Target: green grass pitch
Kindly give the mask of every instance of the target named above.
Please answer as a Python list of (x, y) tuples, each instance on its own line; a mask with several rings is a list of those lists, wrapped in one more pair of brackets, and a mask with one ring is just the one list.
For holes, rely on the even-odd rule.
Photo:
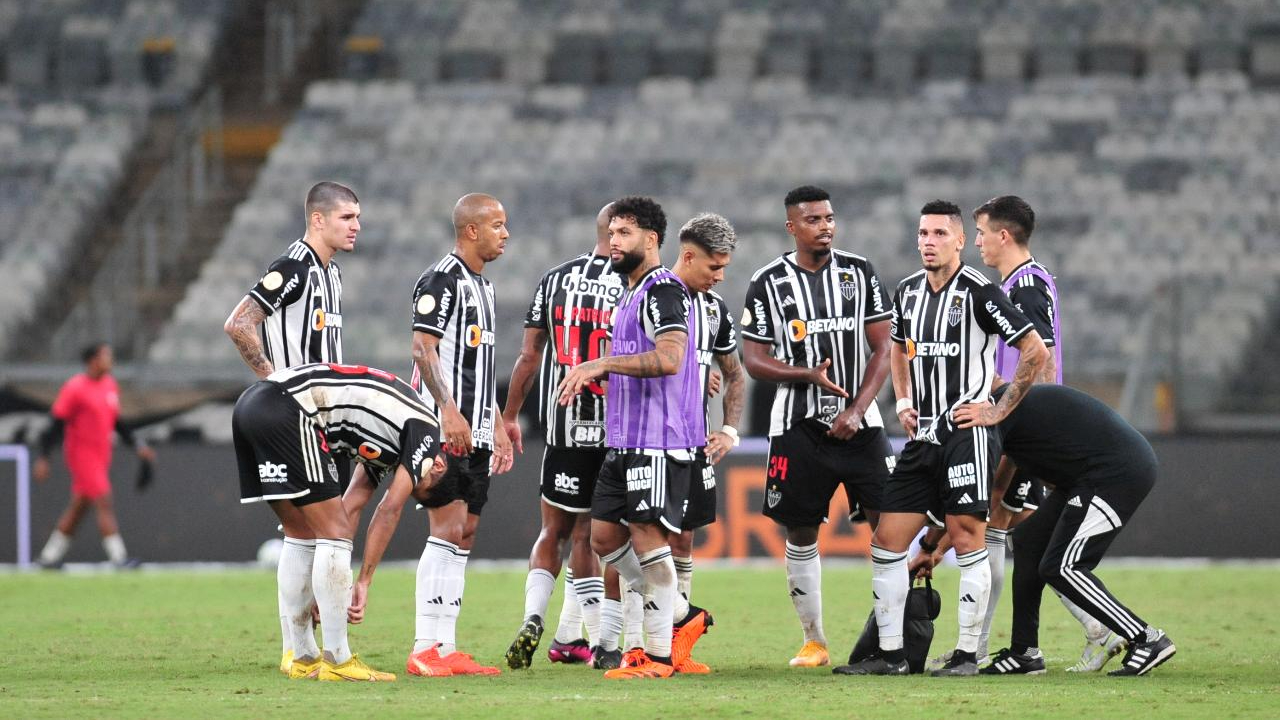
[[(773, 717), (909, 718), (980, 717), (1056, 718), (1137, 717), (1181, 718), (1280, 717), (1280, 644), (1274, 606), (1280, 591), (1280, 570), (1273, 566), (1213, 566), (1190, 569), (1107, 567), (1099, 573), (1140, 615), (1167, 630), (1178, 645), (1178, 655), (1147, 677), (1132, 679), (1069, 675), (1062, 670), (1077, 659), (1082, 635), (1051, 595), (1045, 594), (1042, 641), (1050, 673), (1039, 677), (958, 679), (837, 677), (827, 669), (793, 670), (786, 663), (802, 642), (780, 568), (697, 568), (693, 599), (715, 612), (716, 626), (699, 644), (694, 655), (714, 668), (712, 676), (680, 676), (664, 681), (612, 682), (581, 666), (551, 666), (545, 658), (561, 597), (553, 596), (548, 632), (533, 668), (492, 678), (425, 679), (404, 675), (404, 660), (412, 641), (413, 575), (405, 569), (384, 568), (376, 578), (365, 623), (351, 630), (352, 647), (375, 667), (400, 674), (396, 683), (372, 685), (288, 681), (274, 669), (280, 657), (273, 572), (245, 570), (216, 573), (16, 574), (2, 576), (0, 718), (199, 717), (321, 718), (464, 717), (600, 717), (608, 713), (638, 718)], [(462, 648), (488, 663), (497, 664), (519, 623), (523, 600), (523, 571), (470, 572), (459, 632)], [(861, 566), (831, 566), (824, 575), (825, 622), (834, 661), (842, 662), (869, 610), (869, 570)], [(943, 569), (936, 585), (945, 600), (931, 655), (953, 646), (956, 570)], [(1008, 606), (1002, 603), (992, 650), (1007, 642)]]

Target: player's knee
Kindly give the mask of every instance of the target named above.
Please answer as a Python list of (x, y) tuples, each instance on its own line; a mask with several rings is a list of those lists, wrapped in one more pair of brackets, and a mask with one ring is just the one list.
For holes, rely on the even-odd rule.
[(815, 544), (818, 538), (818, 528), (811, 526), (787, 526), (787, 541), (796, 546), (807, 546)]

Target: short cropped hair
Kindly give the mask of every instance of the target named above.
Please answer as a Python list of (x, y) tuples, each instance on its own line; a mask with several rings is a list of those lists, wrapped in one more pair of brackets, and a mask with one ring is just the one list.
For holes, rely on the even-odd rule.
[(96, 341), (83, 347), (80, 354), (82, 363), (86, 364), (95, 358), (109, 343), (102, 341)]
[(323, 181), (314, 185), (308, 192), (305, 203), (305, 213), (308, 218), (316, 211), (326, 214), (333, 210), (339, 202), (359, 203), (357, 196), (350, 188), (334, 182)]
[(1027, 245), (1035, 226), (1035, 213), (1028, 203), (1018, 196), (1007, 195), (993, 198), (984, 203), (973, 211), (973, 218), (975, 222), (981, 215), (986, 215), (989, 222), (1009, 232), (1018, 245)]
[(727, 219), (715, 213), (701, 213), (685, 223), (679, 231), (679, 240), (697, 245), (709, 254), (732, 253), (736, 247), (736, 232)]
[(830, 201), (830, 194), (825, 190), (819, 187), (811, 185), (803, 185), (795, 188), (788, 192), (784, 199), (784, 207), (791, 207), (808, 202)]
[(921, 209), (920, 215), (943, 215), (956, 218), (959, 221), (962, 217), (962, 213), (958, 205), (952, 202), (943, 200), (932, 200), (924, 205)]
[(642, 196), (626, 196), (614, 201), (610, 210), (609, 216), (611, 220), (615, 218), (628, 218), (633, 220), (640, 229), (656, 232), (659, 248), (663, 244), (667, 222), (665, 214), (660, 205), (651, 198)]

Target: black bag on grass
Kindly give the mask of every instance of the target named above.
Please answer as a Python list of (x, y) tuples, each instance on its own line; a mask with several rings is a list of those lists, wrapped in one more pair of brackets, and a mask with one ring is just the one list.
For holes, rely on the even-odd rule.
[[(941, 601), (939, 593), (932, 588), (930, 578), (924, 578), (925, 585), (910, 588), (907, 598), (904, 616), (904, 650), (911, 674), (920, 674), (924, 670), (934, 633), (934, 620), (940, 615)], [(854, 664), (879, 653), (878, 627), (873, 609), (849, 657), (848, 664)]]

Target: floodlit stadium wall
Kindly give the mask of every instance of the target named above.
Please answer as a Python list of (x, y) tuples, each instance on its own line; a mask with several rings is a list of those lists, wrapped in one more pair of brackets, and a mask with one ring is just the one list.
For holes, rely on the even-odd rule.
[[(1280, 523), (1274, 522), (1273, 482), (1265, 468), (1273, 466), (1274, 441), (1263, 437), (1170, 436), (1151, 439), (1161, 463), (1161, 476), (1154, 490), (1110, 552), (1118, 556), (1241, 558), (1277, 557), (1280, 552)], [(233, 449), (227, 444), (160, 444), (157, 477), (152, 487), (140, 495), (131, 484), (137, 465), (129, 453), (118, 453), (112, 471), (121, 528), (131, 554), (146, 561), (248, 561), (254, 559), (261, 542), (278, 535), (276, 520), (266, 506), (240, 504)], [(765, 462), (764, 441), (753, 441), (747, 452), (735, 451), (718, 467), (719, 522), (696, 536), (695, 553), (707, 558), (783, 557), (783, 534), (760, 512)], [(513, 472), (494, 479), (472, 557), (498, 559), (525, 558), (538, 532), (538, 470), (542, 445), (529, 441)], [(37, 553), (66, 503), (69, 478), (59, 460), (49, 481), (32, 489), (31, 511), (32, 547)], [(825, 556), (866, 556), (871, 535), (865, 525), (850, 526), (842, 493), (838, 493), (820, 540)], [(425, 512), (405, 510), (387, 558), (418, 558), (428, 532)], [(101, 561), (102, 552), (93, 522), (82, 524), (67, 561)], [(8, 502), (0, 528), (0, 563), (14, 563), (17, 551), (14, 505)], [(0, 464), (0, 494), (13, 498), (16, 471), (12, 462)], [(363, 525), (357, 543), (357, 558), (362, 547)]]

